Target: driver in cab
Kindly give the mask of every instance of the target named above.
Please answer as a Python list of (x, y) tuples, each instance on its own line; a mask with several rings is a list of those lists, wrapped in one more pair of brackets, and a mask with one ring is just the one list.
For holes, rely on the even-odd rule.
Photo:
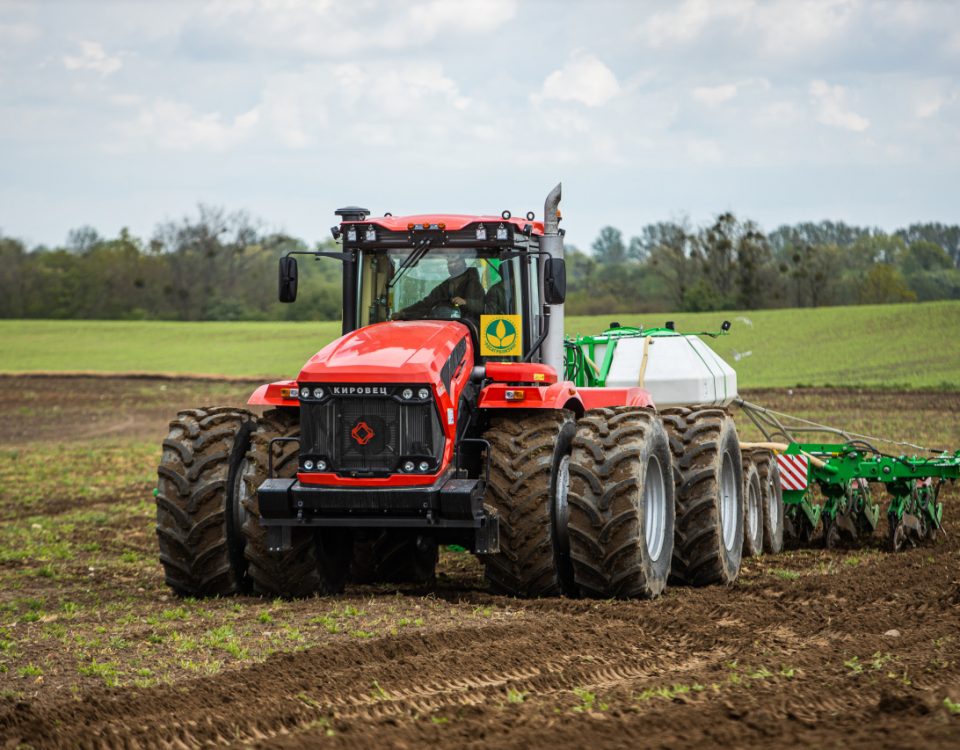
[(399, 320), (424, 318), (439, 314), (443, 317), (457, 316), (455, 311), (459, 311), (459, 317), (467, 317), (477, 322), (484, 309), (484, 289), (480, 281), (478, 270), (474, 267), (468, 267), (465, 259), (461, 256), (452, 255), (447, 257), (447, 267), (450, 277), (439, 284), (422, 300), (394, 313), (392, 317)]

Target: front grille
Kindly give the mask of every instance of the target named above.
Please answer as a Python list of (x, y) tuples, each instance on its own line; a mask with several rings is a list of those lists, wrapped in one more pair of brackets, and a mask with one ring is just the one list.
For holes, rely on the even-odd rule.
[[(399, 473), (406, 462), (414, 462), (416, 473), (435, 473), (442, 455), (444, 436), (432, 394), (426, 399), (419, 399), (418, 394), (423, 385), (354, 387), (319, 384), (324, 390), (323, 399), (301, 399), (301, 467), (304, 461), (324, 462), (326, 469), (346, 476), (372, 476)], [(402, 393), (409, 388), (414, 394), (414, 399), (402, 399)], [(315, 384), (304, 384), (312, 394)], [(429, 468), (425, 471), (419, 468), (424, 461)]]

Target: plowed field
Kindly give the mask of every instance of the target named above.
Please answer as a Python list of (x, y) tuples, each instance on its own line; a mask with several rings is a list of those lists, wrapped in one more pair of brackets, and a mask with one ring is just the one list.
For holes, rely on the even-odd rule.
[[(746, 560), (740, 579), (730, 588), (670, 588), (658, 601), (518, 600), (490, 594), (478, 563), (468, 554), (444, 551), (437, 588), (352, 586), (340, 597), (289, 602), (256, 599), (180, 600), (167, 592), (156, 556), (152, 494), (159, 448), (169, 417), (181, 406), (243, 402), (251, 385), (155, 380), (0, 378), (0, 747), (91, 748), (246, 746), (267, 748), (464, 746), (469, 747), (676, 747), (735, 746), (958, 747), (960, 737), (960, 492), (950, 487), (945, 496), (946, 535), (930, 546), (889, 554), (879, 536), (862, 549), (835, 551), (814, 548)], [(750, 401), (875, 435), (890, 435), (937, 447), (960, 448), (960, 394), (819, 391), (748, 393)]]

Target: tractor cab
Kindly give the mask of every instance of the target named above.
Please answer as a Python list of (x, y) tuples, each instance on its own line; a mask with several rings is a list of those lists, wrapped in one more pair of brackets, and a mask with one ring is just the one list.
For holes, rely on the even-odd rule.
[[(535, 360), (549, 329), (550, 305), (562, 304), (565, 293), (564, 261), (541, 247), (544, 226), (529, 214), (526, 220), (514, 219), (507, 210), (500, 216), (433, 215), (368, 217), (367, 209), (352, 207), (336, 211), (344, 219), (331, 233), (342, 246), (342, 253), (308, 253), (337, 258), (344, 262), (343, 302), (343, 334), (378, 323), (418, 320), (455, 320), (468, 328), (478, 357), (506, 361)], [(294, 301), (296, 266), (291, 256), (281, 261), (281, 300)], [(292, 273), (294, 293), (284, 295), (285, 284), (289, 288)]]

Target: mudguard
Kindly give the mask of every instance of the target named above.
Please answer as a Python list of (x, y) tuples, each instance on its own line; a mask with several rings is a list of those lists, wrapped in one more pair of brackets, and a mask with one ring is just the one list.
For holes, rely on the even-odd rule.
[[(299, 408), (300, 404), (299, 399), (296, 394), (297, 390), (297, 382), (293, 380), (284, 380), (262, 385), (257, 388), (247, 401), (247, 405), (256, 405), (286, 407), (294, 407)], [(291, 398), (290, 392), (294, 394)]]

